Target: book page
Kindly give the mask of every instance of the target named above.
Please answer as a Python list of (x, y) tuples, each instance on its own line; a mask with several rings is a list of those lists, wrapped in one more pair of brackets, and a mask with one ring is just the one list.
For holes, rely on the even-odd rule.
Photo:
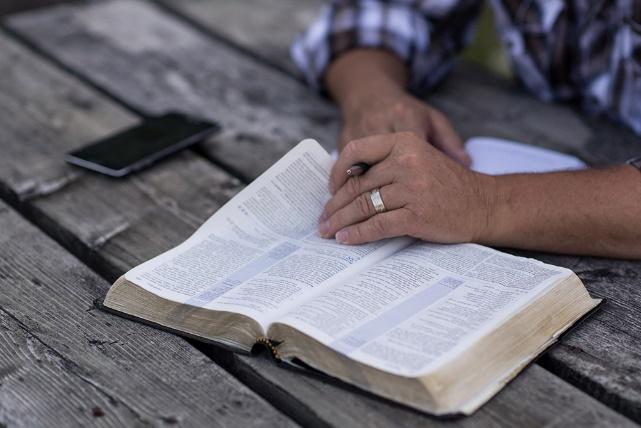
[(291, 326), (352, 359), (398, 375), (412, 377), (427, 373), (508, 318), (517, 310), (556, 282), (570, 275), (571, 271), (534, 260), (517, 257), (475, 244), (442, 245), (417, 242), (340, 284), (335, 285), (287, 313), (277, 322)]
[(330, 198), (327, 182), (333, 161), (316, 141), (306, 139), (224, 206), (205, 223), (183, 244), (131, 270), (125, 275), (126, 279), (163, 298), (204, 308), (241, 313), (253, 318), (265, 327), (278, 311), (294, 304), (308, 291), (332, 281), (341, 274), (346, 275), (359, 269), (362, 264), (373, 263), (386, 257), (408, 243), (405, 239), (388, 240), (361, 246), (346, 246), (317, 236), (318, 219), (325, 203)]

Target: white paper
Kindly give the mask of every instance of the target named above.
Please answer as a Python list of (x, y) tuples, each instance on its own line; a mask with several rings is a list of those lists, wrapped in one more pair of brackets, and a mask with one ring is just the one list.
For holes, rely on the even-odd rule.
[(473, 137), (466, 142), (465, 146), (473, 161), (471, 168), (476, 171), (492, 175), (519, 173), (538, 173), (582, 169), (586, 167), (585, 163), (573, 156), (551, 150), (500, 139), (488, 137)]

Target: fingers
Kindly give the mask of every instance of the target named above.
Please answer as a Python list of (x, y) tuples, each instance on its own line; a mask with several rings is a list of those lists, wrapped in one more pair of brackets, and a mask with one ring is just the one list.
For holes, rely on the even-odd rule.
[(325, 206), (323, 214), (320, 218), (326, 219), (361, 195), (375, 189), (392, 183), (395, 178), (395, 173), (393, 169), (386, 165), (386, 161), (375, 165), (368, 170), (364, 175), (351, 177), (340, 187)]
[(349, 177), (346, 172), (349, 167), (357, 163), (362, 162), (373, 165), (385, 159), (391, 151), (395, 143), (395, 139), (393, 135), (388, 134), (384, 135), (378, 135), (352, 141), (348, 144), (341, 153), (339, 158), (333, 167), (330, 176), (330, 191), (333, 195), (344, 184)]
[(465, 151), (463, 142), (450, 123), (442, 114), (433, 110), (431, 124), (432, 122), (433, 131), (431, 134), (431, 143), (456, 161), (464, 166), (469, 167), (472, 162), (469, 154)]
[[(373, 216), (378, 215), (375, 209), (370, 196), (370, 192), (365, 192), (352, 199), (350, 202), (336, 211), (326, 219), (322, 221), (319, 226), (319, 234), (325, 238), (329, 238), (334, 237), (337, 232), (347, 227), (364, 221)], [(380, 188), (380, 195), (388, 212), (403, 207), (403, 202), (396, 196), (399, 192), (394, 192), (394, 185), (389, 185)]]
[(336, 241), (342, 244), (354, 245), (405, 235), (406, 225), (411, 222), (411, 216), (409, 211), (404, 208), (398, 209), (374, 215), (367, 220), (344, 228), (336, 233)]

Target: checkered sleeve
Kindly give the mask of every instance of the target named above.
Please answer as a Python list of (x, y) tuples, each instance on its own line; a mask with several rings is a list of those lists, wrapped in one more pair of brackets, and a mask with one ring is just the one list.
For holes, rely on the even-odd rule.
[(454, 56), (470, 38), (481, 1), (475, 0), (332, 0), (326, 4), (317, 20), (304, 32), (298, 36), (292, 46), (291, 52), (294, 61), (310, 85), (320, 90), (324, 89), (322, 79), (329, 64), (337, 57), (353, 48), (365, 47), (386, 49), (398, 55), (407, 65), (411, 74), (411, 87), (415, 90), (423, 90), (436, 84), (445, 76), (451, 67)]

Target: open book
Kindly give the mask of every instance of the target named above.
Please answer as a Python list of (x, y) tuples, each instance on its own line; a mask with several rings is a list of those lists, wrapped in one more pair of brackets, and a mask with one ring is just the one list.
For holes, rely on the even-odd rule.
[(256, 343), (263, 342), (283, 362), (305, 365), (379, 395), (433, 414), (471, 413), (490, 398), (569, 327), (597, 305), (574, 272), (530, 259), (515, 257), (477, 244), (437, 245), (402, 237), (358, 246), (344, 246), (317, 236), (318, 218), (329, 196), (327, 185), (332, 159), (316, 141), (306, 139), (213, 215), (184, 243), (129, 271), (110, 288), (104, 303), (108, 308), (191, 337), (214, 342), (240, 352), (249, 352)]

